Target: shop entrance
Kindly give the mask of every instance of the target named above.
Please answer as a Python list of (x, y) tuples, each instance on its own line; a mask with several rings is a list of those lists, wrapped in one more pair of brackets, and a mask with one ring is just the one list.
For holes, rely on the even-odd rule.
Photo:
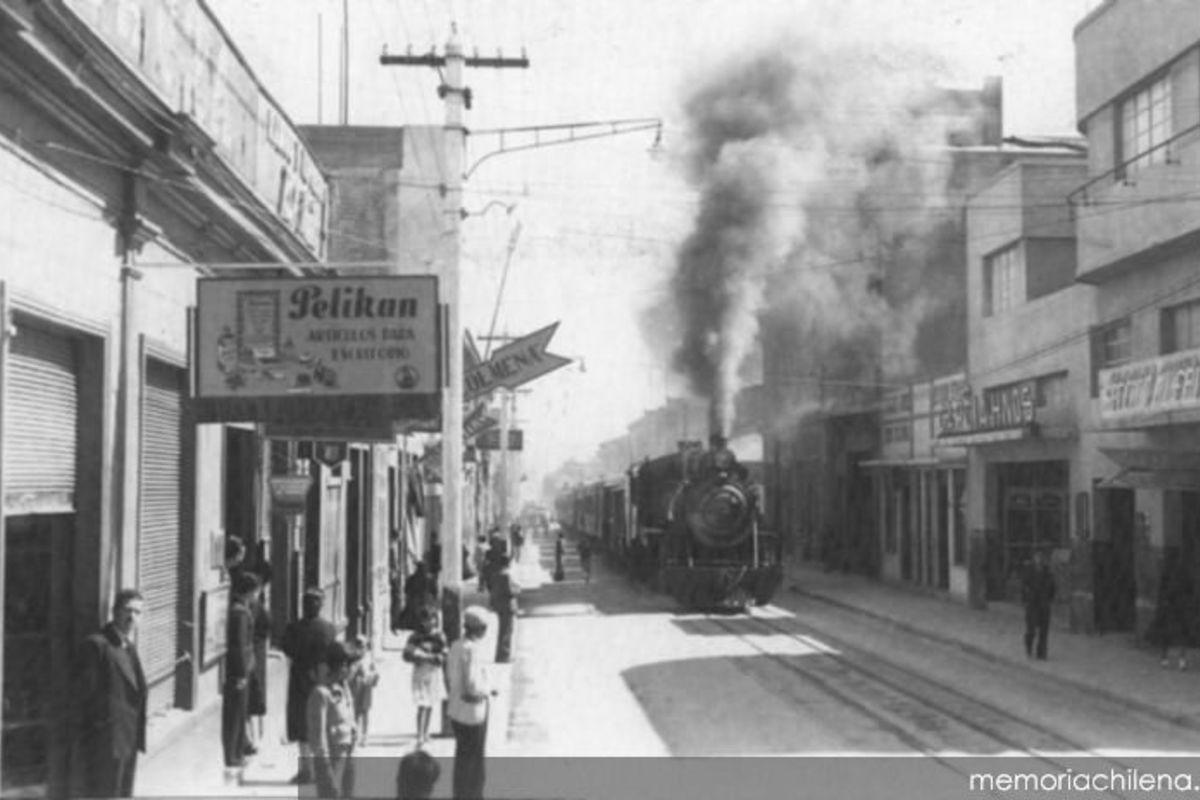
[(1096, 489), (1096, 537), (1093, 543), (1093, 576), (1094, 622), (1098, 632), (1132, 630), (1136, 620), (1136, 588), (1134, 566), (1135, 493), (1130, 488)]
[(991, 565), (1001, 579), (995, 584), (1003, 593), (1003, 599), (1019, 602), (1022, 573), (1035, 550), (1060, 548), (1065, 543), (1068, 521), (1067, 507), (1068, 467), (1065, 461), (1004, 464), (998, 466), (1001, 504), (1001, 546), (997, 556), (1000, 563)]

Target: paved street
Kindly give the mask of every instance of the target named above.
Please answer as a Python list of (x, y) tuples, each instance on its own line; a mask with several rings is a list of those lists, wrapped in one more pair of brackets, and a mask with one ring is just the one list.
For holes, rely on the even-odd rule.
[[(1027, 662), (1019, 648), (1020, 616), (1004, 606), (980, 612), (927, 595), (834, 573), (795, 568), (776, 604), (739, 617), (679, 613), (668, 599), (633, 584), (598, 561), (595, 578), (586, 584), (570, 546), (565, 582), (552, 582), (552, 545), (543, 541), (540, 552), (532, 546), (516, 572), (524, 587), (514, 664), (494, 668), (501, 689), (488, 735), (496, 788), (515, 779), (507, 757), (538, 758), (863, 754), (983, 755), (1047, 752), (1115, 758), (1200, 752), (1200, 709), (1195, 673), (1161, 669), (1153, 655), (1122, 637), (1083, 636), (1055, 628), (1048, 662)], [(272, 714), (270, 744), (240, 776), (223, 773), (215, 724), (197, 726), (176, 748), (144, 763), (139, 795), (297, 796), (290, 750), (279, 743), (279, 715)], [(393, 640), (381, 659), (383, 677), (360, 770), (361, 793), (389, 792), (397, 758), (413, 747), (414, 713), (408, 693), (409, 672)], [(452, 739), (435, 737), (427, 749), (440, 759), (452, 756)], [(443, 784), (448, 788), (450, 761), (444, 761)]]

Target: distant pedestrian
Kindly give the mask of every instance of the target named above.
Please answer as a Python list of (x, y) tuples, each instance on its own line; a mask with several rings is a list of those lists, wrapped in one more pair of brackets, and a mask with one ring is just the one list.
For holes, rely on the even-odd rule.
[(1025, 608), (1026, 629), (1024, 639), (1027, 656), (1043, 660), (1047, 659), (1047, 644), (1052, 603), (1056, 590), (1055, 580), (1044, 551), (1036, 550), (1033, 555), (1033, 562), (1027, 567), (1022, 586), (1022, 597)]
[(434, 757), (422, 749), (412, 750), (401, 758), (397, 775), (397, 800), (427, 800), (432, 797), (433, 791), (440, 776), (440, 766)]
[(1164, 560), (1159, 586), (1156, 612), (1150, 630), (1150, 639), (1161, 647), (1161, 666), (1168, 667), (1171, 647), (1178, 648), (1178, 668), (1185, 671), (1187, 667), (1187, 649), (1193, 642), (1196, 632), (1196, 617), (1200, 610), (1196, 606), (1196, 597), (1192, 578), (1177, 548), (1170, 548), (1163, 553)]
[(564, 542), (563, 535), (560, 531), (555, 541), (554, 558), (555, 566), (553, 576), (554, 581), (559, 582), (565, 580), (565, 573), (563, 561), (564, 557)]
[(417, 710), (416, 724), (417, 746), (421, 748), (428, 740), (433, 708), (440, 705), (446, 697), (443, 668), (446, 657), (446, 640), (438, 624), (436, 609), (429, 607), (424, 609), (419, 619), (417, 629), (410, 635), (403, 652), (403, 659), (413, 665), (412, 682), (412, 697)]
[(511, 654), (516, 612), (518, 607), (519, 586), (513, 578), (510, 569), (510, 560), (508, 556), (500, 556), (496, 570), (492, 575), (489, 591), (490, 604), (498, 619), (498, 625), (495, 656), (496, 663), (508, 663), (511, 659)]
[(146, 749), (147, 685), (134, 642), (135, 632), (143, 612), (144, 599), (136, 589), (121, 589), (114, 598), (111, 621), (84, 641), (80, 651), (74, 707), (78, 715), (78, 727), (75, 754), (81, 797), (132, 797), (135, 780), (137, 755)]
[(512, 558), (513, 562), (519, 564), (522, 558), (523, 549), (525, 541), (525, 537), (522, 528), (518, 523), (513, 523), (510, 529), (512, 548)]
[(249, 677), (247, 704), (247, 712), (250, 720), (247, 754), (254, 755), (264, 739), (265, 733), (264, 718), (267, 712), (267, 670), (268, 648), (272, 625), (270, 612), (267, 607), (267, 600), (263, 588), (271, 579), (271, 569), (269, 563), (261, 562), (256, 572), (263, 584), (250, 606), (253, 628), (254, 668)]
[(354, 775), (353, 752), (357, 741), (356, 714), (351, 691), (346, 683), (354, 655), (344, 643), (336, 641), (327, 646), (325, 658), (317, 662), (312, 671), (313, 686), (306, 703), (306, 724), (312, 761), (312, 768), (318, 798), (349, 797), (353, 795)]
[(474, 550), (473, 556), (475, 568), (478, 580), (478, 590), (481, 592), (486, 591), (489, 574), (487, 566), (488, 538), (484, 535), (479, 535)]
[(423, 609), (430, 606), (436, 606), (437, 600), (437, 588), (430, 568), (426, 561), (419, 561), (412, 575), (409, 575), (404, 587), (405, 603), (403, 629), (414, 629)]
[(403, 585), (401, 566), (403, 553), (402, 552), (400, 531), (392, 528), (390, 535), (388, 556), (389, 560), (389, 598), (390, 602), (389, 615), (390, 630), (394, 633), (400, 630), (403, 623), (404, 596), (402, 590)]
[(233, 574), (232, 594), (226, 621), (226, 648), (224, 678), (222, 693), (222, 741), (225, 767), (238, 768), (245, 766), (245, 758), (249, 749), (248, 733), (248, 698), (250, 678), (255, 668), (253, 633), (254, 626), (250, 605), (260, 586), (258, 577), (249, 571), (238, 571)]
[(360, 635), (355, 638), (353, 654), (355, 659), (350, 669), (347, 682), (353, 698), (356, 712), (356, 725), (360, 744), (365, 743), (369, 730), (370, 714), (373, 703), (374, 691), (380, 680), (380, 675), (372, 653), (370, 640), (366, 636)]
[(584, 575), (585, 583), (590, 583), (592, 560), (592, 553), (590, 544), (586, 536), (581, 537), (577, 545), (577, 551), (581, 569)]
[(302, 600), (302, 619), (290, 622), (285, 629), (283, 640), (283, 650), (290, 660), (286, 725), (288, 741), (299, 742), (301, 769), (292, 782), (305, 784), (313, 779), (306, 766), (310, 763), (308, 743), (306, 705), (314, 685), (314, 669), (327, 658), (329, 646), (335, 641), (336, 632), (332, 623), (320, 616), (325, 594), (319, 589), (313, 588), (306, 591)]
[(490, 687), (485, 656), (481, 649), (482, 640), (486, 634), (487, 624), (486, 612), (480, 607), (472, 606), (465, 609), (463, 623), (464, 635), (451, 645), (447, 662), (448, 710), (456, 741), (455, 748), (452, 796), (460, 800), (477, 800), (482, 797), (485, 778), (486, 741), (490, 697), (496, 693)]

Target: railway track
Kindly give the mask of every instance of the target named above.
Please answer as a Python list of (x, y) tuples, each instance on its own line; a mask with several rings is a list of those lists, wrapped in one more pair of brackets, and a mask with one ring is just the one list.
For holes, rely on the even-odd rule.
[[(968, 768), (960, 757), (1004, 754), (1029, 757), (1050, 773), (1070, 770), (1069, 758), (1089, 754), (1089, 748), (1083, 743), (999, 705), (932, 679), (927, 675), (829, 635), (826, 631), (807, 626), (802, 630), (786, 627), (775, 620), (752, 615), (734, 617), (709, 615), (704, 618), (723, 631), (738, 638), (776, 668), (801, 679), (853, 709), (916, 752), (967, 778), (979, 765)], [(763, 663), (734, 658), (735, 666), (755, 679), (772, 682), (775, 692), (782, 688)], [(787, 654), (769, 642), (778, 642), (780, 636), (795, 643), (794, 652), (808, 651), (805, 655)], [(1100, 756), (1102, 767), (1122, 771), (1128, 766), (1113, 758)], [(1107, 792), (1105, 796), (1124, 797), (1117, 792)]]

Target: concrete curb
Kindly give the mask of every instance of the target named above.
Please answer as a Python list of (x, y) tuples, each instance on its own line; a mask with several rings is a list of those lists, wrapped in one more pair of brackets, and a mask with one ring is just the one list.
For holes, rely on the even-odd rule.
[(954, 638), (939, 634), (921, 626), (810, 590), (789, 586), (790, 593), (802, 596), (894, 626), (906, 632), (943, 645), (957, 648), (983, 660), (1017, 667), (1063, 685), (1097, 694), (1114, 703), (1187, 729), (1200, 731), (1200, 721), (1183, 715), (1170, 714), (1157, 706), (1142, 702), (1125, 694), (1120, 694), (1086, 681), (1057, 673), (1034, 669), (1027, 661), (1003, 655)]

